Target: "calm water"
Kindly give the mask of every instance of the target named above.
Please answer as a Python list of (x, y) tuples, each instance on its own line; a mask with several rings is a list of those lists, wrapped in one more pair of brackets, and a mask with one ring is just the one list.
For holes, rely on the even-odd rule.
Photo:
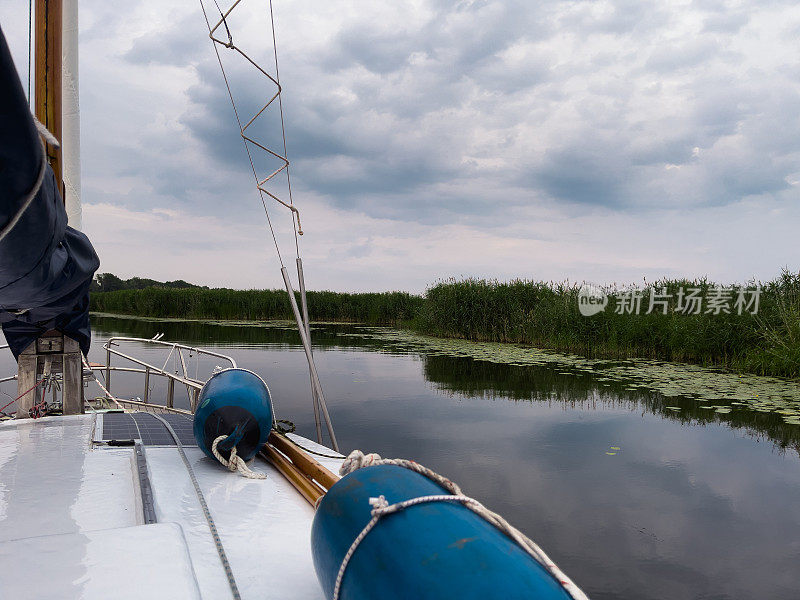
[[(358, 337), (355, 326), (322, 326), (314, 329), (317, 364), (342, 450), (357, 448), (386, 456), (413, 458), (458, 481), (466, 492), (500, 513), (538, 542), (593, 599), (797, 599), (800, 595), (800, 469), (797, 449), (798, 433), (772, 416), (757, 412), (722, 422), (688, 409), (679, 414), (663, 409), (664, 401), (658, 394), (626, 390), (624, 385), (603, 388), (590, 377), (559, 373), (564, 369), (502, 365), (465, 358), (394, 352), (379, 342)], [(90, 359), (103, 363), (102, 342), (111, 335), (149, 337), (164, 331), (166, 339), (201, 345), (232, 355), (241, 366), (260, 372), (272, 388), (277, 416), (295, 421), (299, 433), (314, 438), (306, 362), (296, 333), (282, 329), (94, 318), (95, 340)], [(113, 389), (118, 395), (141, 396), (140, 381), (117, 376)], [(214, 365), (206, 362), (196, 366), (201, 375)]]

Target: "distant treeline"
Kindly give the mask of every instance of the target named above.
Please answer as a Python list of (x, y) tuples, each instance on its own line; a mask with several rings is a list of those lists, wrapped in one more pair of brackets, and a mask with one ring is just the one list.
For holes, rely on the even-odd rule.
[(122, 290), (136, 290), (145, 289), (150, 287), (179, 289), (200, 287), (182, 280), (163, 282), (145, 278), (134, 277), (126, 280), (121, 279), (115, 275), (108, 273), (103, 273), (95, 276), (90, 287), (90, 292), (110, 292)]
[[(528, 344), (591, 357), (641, 357), (729, 367), (743, 372), (800, 377), (800, 274), (785, 272), (776, 280), (760, 285), (757, 313), (753, 304), (754, 283), (741, 289), (737, 286), (718, 286), (706, 280), (664, 280), (645, 285), (625, 300), (617, 289), (608, 289), (609, 305), (596, 315), (583, 316), (579, 309), (580, 284), (539, 282), (524, 280), (505, 282), (477, 279), (451, 280), (435, 283), (422, 297), (402, 292), (370, 293), (307, 292), (311, 320), (396, 324), (436, 336)], [(179, 318), (260, 320), (292, 318), (291, 307), (283, 290), (175, 289), (151, 287), (139, 290), (124, 290), (91, 294), (91, 311)], [(698, 315), (689, 304), (688, 295), (704, 299)], [(622, 312), (618, 306), (626, 301), (639, 303), (637, 312), (632, 303)], [(660, 301), (650, 311), (651, 293)]]

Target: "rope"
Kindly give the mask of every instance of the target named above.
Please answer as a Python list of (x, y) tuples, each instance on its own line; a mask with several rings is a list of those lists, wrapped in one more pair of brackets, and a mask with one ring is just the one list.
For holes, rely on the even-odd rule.
[(178, 436), (167, 420), (153, 412), (151, 416), (161, 421), (175, 441), (177, 448), (186, 467), (208, 525), (219, 556), (227, 577), (228, 581), (234, 600), (241, 600), (241, 596), (237, 585), (229, 562), (211, 514), (193, 469), (186, 455), (181, 442)]
[(232, 472), (237, 471), (245, 477), (251, 479), (266, 479), (267, 475), (264, 473), (255, 472), (250, 469), (242, 458), (237, 455), (237, 450), (235, 446), (230, 450), (230, 459), (226, 460), (220, 453), (217, 448), (218, 444), (229, 437), (228, 435), (221, 435), (213, 441), (211, 449), (213, 454), (217, 460)]
[(340, 468), (340, 475), (344, 476), (356, 470), (369, 466), (374, 466), (388, 464), (399, 466), (412, 470), (432, 480), (454, 495), (461, 495), (463, 490), (455, 483), (430, 469), (414, 461), (403, 459), (382, 459), (379, 454), (372, 453), (364, 455), (360, 450), (354, 450), (343, 462)]
[(348, 564), (358, 546), (382, 517), (418, 504), (433, 502), (458, 502), (467, 507), (510, 538), (539, 563), (558, 581), (571, 598), (575, 600), (588, 600), (588, 598), (567, 575), (563, 573), (560, 569), (537, 544), (520, 531), (507, 522), (504, 518), (485, 507), (478, 501), (463, 494), (460, 488), (457, 484), (422, 465), (413, 461), (402, 459), (383, 459), (377, 454), (364, 454), (359, 450), (354, 450), (345, 460), (340, 469), (340, 475), (344, 476), (361, 468), (380, 465), (395, 465), (414, 471), (427, 477), (447, 490), (451, 494), (425, 496), (411, 499), (390, 505), (383, 496), (369, 499), (372, 518), (353, 542), (344, 557), (338, 573), (333, 593), (333, 600), (338, 600), (341, 584)]
[(28, 414), (31, 419), (37, 419), (46, 416), (48, 413), (48, 406), (45, 398), (44, 397), (44, 390), (43, 390), (41, 402), (35, 404), (29, 409)]
[[(124, 407), (120, 403), (107, 389), (99, 380), (94, 373), (91, 367), (87, 361), (86, 357), (81, 354), (82, 361), (84, 366), (91, 372), (92, 376), (97, 384), (106, 395), (107, 398), (111, 400), (116, 404), (118, 408), (124, 410)], [(101, 370), (101, 375), (103, 372)]]
[(4, 411), (6, 408), (23, 397), (24, 396), (32, 391), (45, 382), (47, 378), (43, 378), (36, 383), (30, 388), (12, 400), (2, 407), (0, 408), (0, 412)]
[(35, 115), (32, 115), (33, 120), (39, 134), (43, 137), (46, 142), (50, 144), (56, 148), (60, 148), (60, 143), (58, 139), (47, 128)]
[[(287, 291), (294, 301), (293, 293), (272, 222), (265, 195), (292, 211), (292, 225), (297, 259), (300, 260), (300, 254), (298, 236), (304, 235), (299, 211), (294, 204), (286, 137), (285, 120), (282, 105), (282, 87), (280, 82), (275, 23), (272, 0), (269, 0), (269, 12), (273, 45), (275, 78), (235, 44), (227, 19), (242, 0), (234, 0), (226, 11), (222, 11), (217, 0), (213, 0), (220, 17), (213, 26), (210, 20), (203, 0), (199, 0), (207, 28), (227, 91), (264, 211), (280, 265), (287, 285)], [(274, 94), (267, 99), (265, 104), (244, 124), (235, 100), (229, 80), (223, 64), (218, 46), (222, 46), (236, 52), (276, 86)], [(273, 103), (277, 98), (283, 148), (283, 155), (267, 147), (267, 142), (260, 142), (255, 134), (247, 130)], [(251, 144), (256, 154), (259, 149), (269, 155), (267, 159), (273, 158), (280, 161), (280, 165), (269, 174), (262, 178), (258, 174), (251, 150)], [(265, 186), (283, 170), (286, 171), (288, 194), (288, 202), (283, 200)], [(334, 449), (338, 451), (336, 440), (325, 409), (325, 414)], [(313, 359), (309, 351), (310, 368), (313, 372)], [(302, 318), (298, 316), (298, 327), (303, 328)], [(223, 27), (225, 35), (221, 35)]]

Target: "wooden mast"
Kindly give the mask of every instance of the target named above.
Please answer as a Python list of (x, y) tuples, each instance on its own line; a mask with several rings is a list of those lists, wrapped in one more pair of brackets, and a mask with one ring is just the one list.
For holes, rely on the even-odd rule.
[[(62, 82), (62, 0), (36, 0), (35, 5), (35, 115), (60, 142), (62, 138), (62, 110), (61, 106)], [(62, 167), (62, 152), (50, 144), (46, 144), (48, 160), (55, 174), (63, 200), (65, 196)]]
[[(58, 331), (49, 331), (34, 341), (18, 357), (18, 395), (16, 418), (25, 418), (36, 415), (30, 412), (39, 399), (36, 388), (47, 378), (58, 373), (62, 373), (62, 411), (64, 415), (84, 413), (84, 403), (81, 354), (78, 342)], [(62, 135), (62, 0), (35, 0), (35, 69), (34, 73), (35, 89), (34, 103), (36, 118), (61, 142)], [(47, 160), (53, 169), (63, 202), (65, 197), (61, 149), (45, 142)], [(44, 388), (40, 397), (44, 403)], [(55, 387), (53, 393), (55, 402)]]

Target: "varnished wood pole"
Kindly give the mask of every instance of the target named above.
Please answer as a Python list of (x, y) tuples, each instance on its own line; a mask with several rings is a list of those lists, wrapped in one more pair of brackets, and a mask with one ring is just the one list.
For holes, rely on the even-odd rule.
[(273, 431), (261, 452), (261, 456), (266, 459), (298, 490), (309, 503), (316, 507), (318, 500), (339, 480), (338, 476), (332, 473), (300, 448), (288, 438)]
[(333, 474), (288, 438), (273, 431), (270, 435), (269, 439), (269, 443), (289, 458), (305, 475), (318, 483), (325, 489), (329, 489), (339, 480), (338, 476)]
[[(60, 142), (62, 138), (62, 114), (61, 110), (62, 76), (62, 0), (35, 0), (35, 115)], [(61, 151), (50, 144), (46, 144), (48, 160), (55, 174), (63, 200), (64, 192), (61, 158)]]
[(312, 506), (316, 506), (318, 499), (322, 497), (326, 492), (313, 482), (282, 454), (269, 444), (265, 445), (260, 454), (270, 462), (301, 494)]

